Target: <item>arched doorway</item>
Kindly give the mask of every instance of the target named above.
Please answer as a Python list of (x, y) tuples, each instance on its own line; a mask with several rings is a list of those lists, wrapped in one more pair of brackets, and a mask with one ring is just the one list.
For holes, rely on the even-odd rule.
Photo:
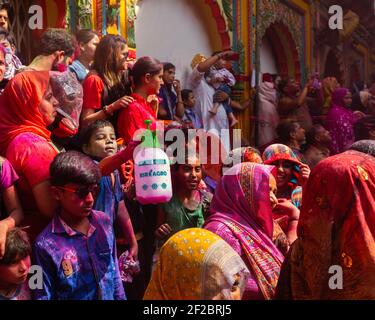
[(278, 68), (277, 63), (276, 56), (272, 47), (270, 39), (266, 36), (264, 36), (262, 40), (262, 42), (260, 50), (260, 69), (261, 75), (266, 73), (273, 74), (278, 74)]
[(274, 71), (282, 77), (290, 76), (295, 78), (297, 81), (301, 81), (301, 65), (295, 42), (287, 26), (280, 22), (275, 22), (268, 27), (262, 40), (262, 43), (260, 49), (260, 69), (262, 73), (267, 72), (271, 73)]
[(342, 60), (341, 62), (340, 55), (335, 52), (334, 50), (330, 50), (327, 55), (325, 65), (324, 73), (324, 77), (335, 77), (341, 84), (343, 80)]
[(211, 7), (203, 1), (192, 1), (188, 0), (172, 1), (165, 1), (143, 0), (138, 3), (137, 17), (135, 21), (135, 39), (137, 47), (137, 56), (150, 55), (164, 62), (169, 61), (176, 65), (176, 77), (180, 79), (184, 85), (191, 70), (190, 64), (193, 56), (198, 53), (209, 55), (214, 51), (223, 49), (223, 38), (221, 33), (218, 29), (218, 19), (214, 14)]

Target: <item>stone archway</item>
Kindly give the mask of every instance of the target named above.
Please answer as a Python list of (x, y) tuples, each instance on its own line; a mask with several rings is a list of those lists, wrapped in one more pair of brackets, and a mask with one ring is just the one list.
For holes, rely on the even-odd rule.
[(271, 45), (275, 57), (278, 70), (278, 74), (282, 77), (286, 77), (289, 76), (294, 77), (297, 81), (301, 81), (301, 65), (299, 56), (296, 45), (291, 33), (288, 28), (284, 23), (280, 22), (275, 22), (270, 25), (266, 30), (264, 35), (268, 40)]

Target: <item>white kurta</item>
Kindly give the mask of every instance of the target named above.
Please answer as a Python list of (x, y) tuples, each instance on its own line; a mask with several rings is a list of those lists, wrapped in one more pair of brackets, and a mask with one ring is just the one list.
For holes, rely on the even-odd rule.
[[(219, 107), (216, 115), (212, 115), (209, 111), (213, 106), (213, 97), (215, 93), (215, 89), (206, 82), (204, 78), (204, 73), (199, 72), (196, 66), (193, 70), (189, 78), (188, 87), (193, 90), (196, 101), (195, 110), (194, 110), (197, 116), (203, 124), (203, 129), (207, 131), (214, 132), (221, 138), (222, 143), (228, 153), (230, 150), (230, 144), (229, 127), (228, 118), (225, 109), (221, 103)], [(221, 131), (222, 129), (226, 129), (225, 131)]]

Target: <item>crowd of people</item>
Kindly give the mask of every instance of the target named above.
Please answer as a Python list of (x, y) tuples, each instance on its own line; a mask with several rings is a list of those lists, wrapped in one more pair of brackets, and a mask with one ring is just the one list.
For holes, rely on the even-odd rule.
[[(334, 77), (321, 80), (316, 76), (309, 78), (303, 88), (293, 79), (265, 74), (258, 88), (256, 147), (243, 142), (241, 147), (230, 151), (230, 141), (220, 136), (220, 130), (233, 128), (238, 122), (235, 114), (248, 107), (249, 101), (241, 103), (230, 98), (235, 81), (230, 62), (238, 57), (231, 51), (214, 52), (210, 58), (198, 53), (192, 60), (189, 81), (183, 86), (176, 78), (176, 68), (172, 62), (161, 62), (149, 56), (130, 59), (127, 41), (119, 35), (99, 36), (94, 30), (80, 30), (74, 36), (61, 29), (47, 29), (40, 39), (39, 53), (27, 67), (21, 63), (11, 34), (3, 27), (0, 31), (0, 83), (2, 90), (0, 98), (0, 300), (19, 300), (30, 299), (53, 300), (225, 299), (233, 300), (311, 299), (375, 299), (372, 270), (375, 266), (375, 86), (355, 92), (341, 86)], [(171, 165), (173, 195), (168, 203), (142, 205), (135, 196), (134, 154), (139, 142), (134, 138), (140, 130), (147, 129), (148, 120), (153, 131), (161, 120), (167, 129), (179, 129), (187, 138), (189, 129), (216, 130), (222, 144), (233, 164), (221, 158), (219, 164), (202, 162), (199, 153), (211, 147), (200, 141), (186, 141), (186, 150), (195, 149), (197, 153), (187, 153), (183, 161)], [(329, 288), (330, 268), (333, 264), (342, 268), (343, 290)], [(31, 265), (39, 266), (43, 276), (42, 286), (32, 289), (27, 285)]]

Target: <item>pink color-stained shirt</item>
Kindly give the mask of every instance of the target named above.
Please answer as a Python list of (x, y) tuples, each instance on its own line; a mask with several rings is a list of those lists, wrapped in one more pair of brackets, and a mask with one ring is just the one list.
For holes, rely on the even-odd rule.
[(240, 256), (246, 265), (250, 272), (250, 275), (247, 282), (244, 293), (241, 300), (264, 300), (264, 297), (255, 279), (255, 276), (252, 271), (251, 266), (247, 263), (247, 259), (245, 254), (239, 241), (233, 234), (231, 230), (224, 224), (217, 221), (212, 221), (207, 224), (204, 228), (218, 235), (230, 245)]
[(15, 184), (15, 182), (19, 179), (17, 174), (11, 164), (7, 159), (6, 159), (1, 160), (0, 158), (0, 190), (2, 191), (7, 189)]
[[(1, 159), (0, 157), (0, 196), (3, 191), (4, 191), (13, 186), (19, 178), (12, 166), (10, 162), (6, 159)], [(5, 218), (0, 210), (0, 219)], [(2, 197), (0, 197), (0, 205), (2, 201)], [(0, 208), (2, 207), (1, 205)]]
[(25, 218), (22, 225), (31, 226), (29, 234), (32, 239), (35, 236), (47, 225), (48, 221), (40, 215), (32, 190), (33, 187), (50, 179), (49, 167), (58, 152), (57, 148), (50, 142), (43, 138), (33, 133), (20, 133), (10, 144), (6, 153), (6, 157), (16, 171), (19, 177), (17, 185), (21, 203), (25, 213)]

